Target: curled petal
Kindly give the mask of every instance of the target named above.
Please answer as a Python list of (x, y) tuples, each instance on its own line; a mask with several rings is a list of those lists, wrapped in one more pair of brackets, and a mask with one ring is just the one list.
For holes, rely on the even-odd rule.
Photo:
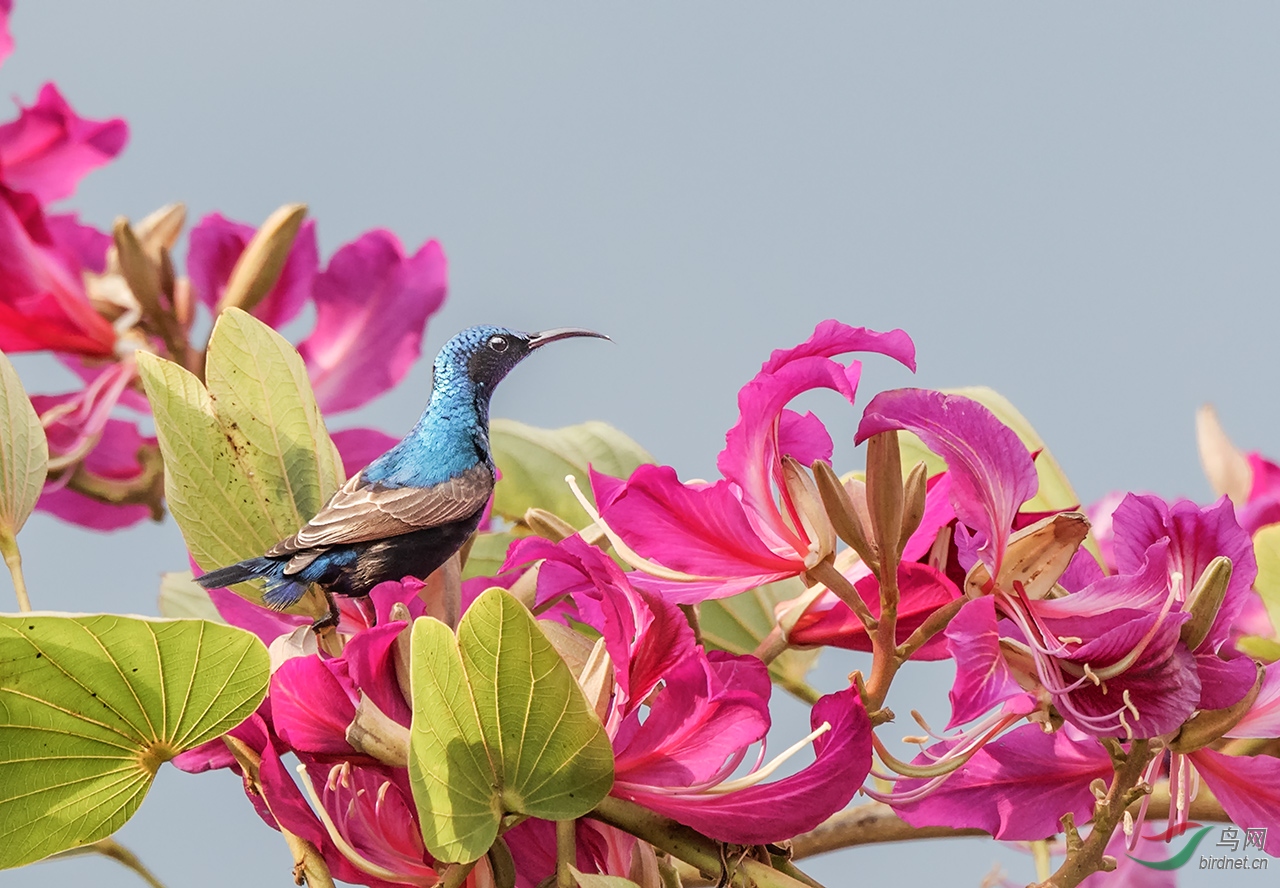
[(994, 577), (998, 577), (1008, 537), (1020, 506), (1037, 493), (1038, 479), (1032, 457), (1021, 440), (986, 407), (966, 397), (921, 389), (901, 389), (879, 393), (866, 408), (855, 439), (859, 443), (880, 432), (897, 429), (912, 431), (933, 451), (945, 459), (952, 479), (951, 499), (959, 520), (978, 533), (978, 555)]
[(0, 126), (0, 175), (7, 186), (32, 195), (43, 204), (70, 196), (84, 174), (108, 162), (122, 150), (128, 137), (128, 126), (122, 119), (95, 121), (79, 117), (53, 84), (43, 85), (35, 104), (21, 108), (18, 120)]
[(420, 354), (422, 336), (428, 319), (443, 304), (446, 293), (446, 260), (438, 242), (430, 241), (407, 258), (398, 239), (388, 231), (375, 229), (340, 249), (312, 284), (317, 313), (316, 330), (298, 347), (310, 375), (318, 402), (325, 413), (352, 409), (366, 403), (399, 383)]
[(678, 796), (615, 789), (615, 794), (624, 795), (720, 841), (746, 845), (765, 844), (789, 838), (814, 827), (847, 804), (865, 780), (871, 766), (871, 732), (869, 719), (855, 689), (849, 689), (821, 698), (811, 711), (811, 725), (816, 729), (827, 723), (831, 729), (813, 741), (816, 760), (803, 770), (787, 778), (718, 795)]
[(354, 719), (358, 692), (353, 683), (342, 671), (329, 668), (332, 661), (323, 661), (317, 656), (301, 656), (286, 660), (271, 677), (270, 690), (274, 726), (281, 739), (294, 750), (320, 754), (351, 756), (354, 751), (346, 739), (346, 730)]

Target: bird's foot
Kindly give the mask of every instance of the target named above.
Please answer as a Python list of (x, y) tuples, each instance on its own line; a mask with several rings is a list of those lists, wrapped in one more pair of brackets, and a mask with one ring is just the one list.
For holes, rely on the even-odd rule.
[(336, 601), (331, 593), (326, 591), (326, 597), (329, 607), (329, 611), (326, 615), (313, 620), (312, 629), (317, 636), (323, 635), (335, 630), (340, 620), (340, 613)]

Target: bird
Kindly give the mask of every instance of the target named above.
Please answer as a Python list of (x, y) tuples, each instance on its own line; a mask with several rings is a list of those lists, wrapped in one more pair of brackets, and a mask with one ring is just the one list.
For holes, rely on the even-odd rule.
[(347, 481), (306, 525), (259, 556), (202, 574), (196, 581), (208, 590), (256, 579), (265, 579), (263, 603), (270, 608), (282, 611), (297, 603), (314, 583), (326, 593), (331, 612), (313, 621), (317, 633), (338, 623), (334, 593), (364, 601), (374, 586), (388, 580), (428, 576), (454, 555), (477, 529), (497, 478), (489, 440), (489, 409), (495, 387), (521, 361), (548, 343), (576, 337), (610, 338), (585, 328), (567, 327), (527, 333), (496, 326), (484, 325), (467, 328), (449, 340), (434, 359), (431, 396), (419, 420), (404, 438)]

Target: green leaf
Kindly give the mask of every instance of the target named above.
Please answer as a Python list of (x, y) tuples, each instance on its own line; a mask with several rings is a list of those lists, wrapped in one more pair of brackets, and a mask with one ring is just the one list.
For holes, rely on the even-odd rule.
[(253, 713), (265, 695), (269, 677), (268, 651), (253, 635), (233, 627), (192, 620), (168, 621), (106, 615), (84, 616), (0, 615), (0, 868), (16, 867), (113, 834), (133, 815), (163, 761), (227, 732)]
[(516, 534), (509, 532), (484, 532), (475, 534), (462, 574), (464, 580), (479, 577), (491, 577), (496, 576), (505, 560), (507, 550), (511, 543), (516, 538)]
[(570, 866), (571, 871), (577, 883), (580, 888), (641, 888), (636, 882), (623, 877), (610, 875), (590, 874), (579, 871), (576, 867)]
[(1253, 544), (1258, 570), (1253, 587), (1261, 597), (1273, 626), (1280, 627), (1280, 523), (1263, 526), (1253, 534)]
[(1243, 636), (1236, 640), (1235, 646), (1238, 650), (1247, 655), (1268, 663), (1273, 663), (1280, 659), (1280, 642), (1259, 636)]
[(46, 478), (48, 463), (47, 440), (40, 420), (10, 360), (0, 351), (0, 534), (12, 537), (17, 534), (35, 507)]
[[(775, 625), (774, 606), (779, 602), (796, 598), (805, 592), (803, 584), (796, 578), (758, 587), (728, 598), (703, 601), (698, 607), (701, 634), (705, 645), (736, 654), (752, 654)], [(819, 651), (791, 649), (784, 652), (769, 665), (770, 676), (776, 684), (812, 705), (820, 695), (805, 682), (805, 677), (816, 662)]]
[[(207, 570), (259, 555), (306, 523), (344, 481), (340, 459), (323, 423), (300, 358), (289, 343), (264, 324), (236, 308), (220, 314), (210, 341), (206, 368), (207, 390), (194, 375), (176, 364), (145, 353), (139, 355), (139, 371), (151, 404), (165, 467), (165, 498), (194, 559)], [(321, 595), (310, 594), (289, 612), (318, 617), (328, 612)], [(260, 583), (242, 583), (233, 590), (255, 603), (262, 604)]]
[(410, 750), (410, 778), (426, 847), (439, 860), (467, 863), (482, 856), (494, 842), (503, 816), (511, 812), (551, 820), (570, 820), (586, 814), (609, 792), (613, 777), (612, 749), (605, 731), (587, 703), (569, 669), (544, 636), (530, 613), (506, 591), (494, 588), (483, 593), (463, 616), (456, 639), (445, 625), (429, 617), (415, 621), (411, 637), (413, 714)]
[[(1026, 504), (1025, 509), (1035, 511), (1049, 511), (1070, 508), (1080, 505), (1080, 500), (1057, 462), (1029, 421), (1002, 395), (990, 388), (978, 386), (944, 389), (944, 393), (960, 395), (982, 403), (1003, 423), (1014, 431), (1031, 452), (1039, 451), (1035, 463), (1039, 481), (1038, 493)], [(910, 470), (916, 462), (924, 459), (931, 475), (945, 469), (945, 462), (925, 447), (915, 435), (905, 432), (899, 432), (904, 472)]]
[(210, 597), (209, 591), (195, 583), (191, 571), (180, 571), (162, 573), (158, 602), (161, 617), (173, 618), (203, 619), (218, 623), (225, 623)]
[(538, 428), (510, 420), (496, 419), (491, 422), (490, 443), (494, 458), (502, 476), (495, 488), (494, 513), (508, 520), (519, 522), (530, 507), (538, 507), (557, 515), (579, 529), (590, 521), (564, 480), (566, 475), (575, 475), (584, 491), (589, 497), (588, 464), (600, 473), (626, 478), (639, 465), (653, 462), (653, 458), (638, 444), (623, 433), (605, 423), (594, 421), (553, 430)]

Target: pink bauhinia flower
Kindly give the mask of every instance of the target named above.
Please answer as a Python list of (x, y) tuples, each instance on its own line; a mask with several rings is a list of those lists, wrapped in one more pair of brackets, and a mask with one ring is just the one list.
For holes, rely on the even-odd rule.
[(770, 726), (769, 701), (771, 686), (765, 666), (758, 658), (706, 651), (697, 644), (682, 612), (665, 598), (636, 587), (609, 557), (574, 537), (555, 545), (533, 539), (514, 546), (507, 567), (541, 558), (536, 599), (544, 603), (566, 596), (577, 606), (576, 618), (600, 632), (613, 667), (614, 685), (603, 720), (613, 742), (616, 757), (614, 795), (640, 803), (722, 841), (753, 845), (785, 839), (811, 828), (848, 803), (869, 772), (871, 747), (870, 722), (860, 699), (853, 688), (821, 698), (811, 715), (816, 762), (792, 776), (763, 784), (778, 762), (762, 767), (760, 759), (745, 777), (729, 779), (756, 744), (762, 744)]
[(802, 493), (803, 479), (788, 481), (782, 458), (791, 457), (804, 466), (832, 456), (832, 441), (821, 421), (812, 413), (800, 414), (786, 407), (796, 396), (817, 389), (831, 389), (853, 403), (861, 369), (860, 362), (841, 363), (832, 358), (855, 351), (885, 354), (914, 370), (914, 345), (903, 330), (881, 333), (828, 320), (819, 324), (810, 338), (796, 347), (775, 351), (753, 380), (738, 392), (739, 420), (726, 436), (726, 444), (717, 461), (723, 478), (713, 483), (680, 482), (673, 468), (642, 465), (624, 483), (593, 474), (592, 483), (605, 522), (624, 548), (642, 559), (636, 562), (656, 576), (635, 578), (635, 583), (660, 592), (671, 601), (688, 602), (731, 595), (758, 585), (800, 575), (834, 551), (834, 534), (808, 503), (817, 499)]

